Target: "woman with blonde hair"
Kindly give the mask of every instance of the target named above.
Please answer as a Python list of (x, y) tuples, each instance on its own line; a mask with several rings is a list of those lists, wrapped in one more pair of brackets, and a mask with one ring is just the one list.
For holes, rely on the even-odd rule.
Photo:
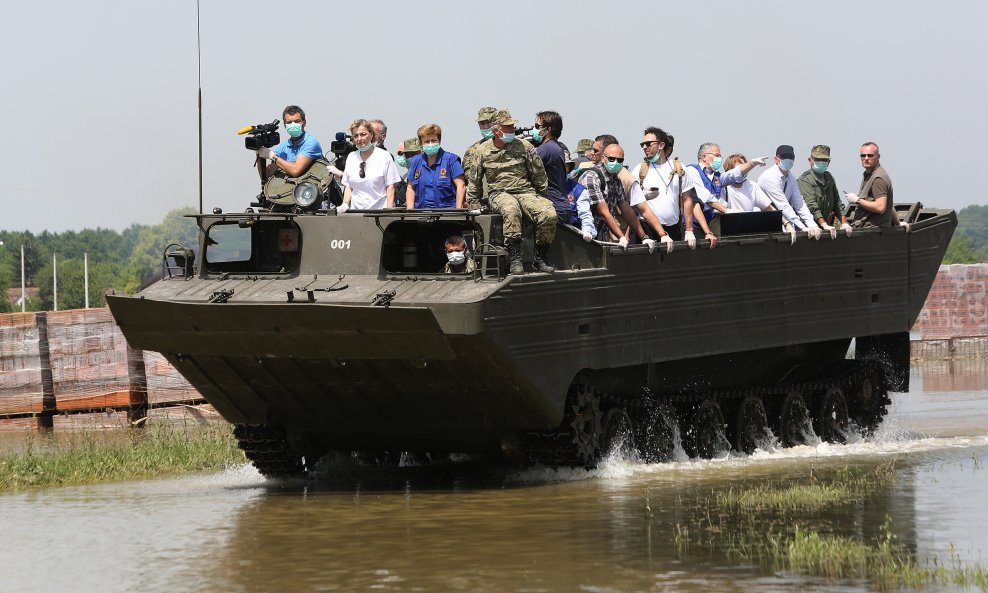
[(345, 188), (343, 202), (337, 209), (337, 213), (344, 213), (350, 209), (370, 210), (394, 207), (394, 185), (401, 180), (396, 164), (388, 152), (375, 146), (377, 138), (371, 122), (365, 119), (357, 119), (350, 125), (350, 133), (357, 150), (349, 154), (346, 160), (341, 181)]

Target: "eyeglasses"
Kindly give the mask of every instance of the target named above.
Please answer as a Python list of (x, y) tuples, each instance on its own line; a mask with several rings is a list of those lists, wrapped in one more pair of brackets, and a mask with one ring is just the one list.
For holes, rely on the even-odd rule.
[(640, 143), (640, 147), (644, 149), (653, 144), (657, 144), (660, 142), (658, 141), (644, 141)]
[(596, 147), (592, 147), (588, 149), (590, 152), (595, 154), (601, 152), (601, 149), (595, 148)]
[(361, 161), (359, 167), (359, 177), (361, 178), (365, 178), (366, 176), (366, 161)]
[(866, 158), (873, 158), (873, 157), (877, 156), (877, 153), (861, 153), (859, 157), (863, 159)]
[(612, 162), (623, 163), (625, 159), (622, 157), (606, 157), (609, 162)]

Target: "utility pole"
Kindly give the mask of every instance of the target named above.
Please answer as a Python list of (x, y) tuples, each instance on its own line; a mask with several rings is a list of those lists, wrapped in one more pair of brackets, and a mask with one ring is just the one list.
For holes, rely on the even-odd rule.
[(89, 294), (88, 271), (88, 252), (84, 252), (84, 282), (85, 308), (88, 309), (90, 305), (89, 304)]
[(53, 253), (53, 310), (57, 312), (58, 311), (57, 298), (57, 254)]
[(22, 242), (21, 249), (21, 303), (22, 313), (26, 313), (26, 305), (25, 282), (25, 267), (24, 246)]

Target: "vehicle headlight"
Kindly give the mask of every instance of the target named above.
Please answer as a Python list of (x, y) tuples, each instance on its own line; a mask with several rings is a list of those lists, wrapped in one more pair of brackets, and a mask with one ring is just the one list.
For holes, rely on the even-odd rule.
[(301, 207), (308, 207), (314, 203), (319, 197), (319, 190), (314, 184), (308, 183), (301, 183), (296, 186), (293, 192), (294, 201)]

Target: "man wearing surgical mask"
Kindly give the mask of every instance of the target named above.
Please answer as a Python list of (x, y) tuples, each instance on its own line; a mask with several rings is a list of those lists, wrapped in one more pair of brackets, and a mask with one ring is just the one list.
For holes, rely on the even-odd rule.
[(305, 132), (306, 119), (304, 111), (296, 105), (290, 105), (284, 109), (282, 118), (289, 138), (272, 148), (263, 147), (256, 150), (258, 173), (264, 181), (278, 169), (282, 170), (290, 177), (298, 177), (307, 171), (314, 161), (323, 157), (323, 151), (318, 140)]
[(777, 149), (774, 159), (775, 165), (769, 168), (760, 175), (757, 181), (758, 186), (771, 200), (774, 207), (783, 213), (783, 222), (787, 230), (806, 231), (809, 237), (819, 240), (821, 233), (800, 191), (799, 184), (796, 177), (792, 172), (795, 160), (794, 148), (790, 145), (780, 145)]
[(839, 194), (834, 177), (828, 170), (831, 159), (830, 147), (825, 145), (817, 145), (812, 148), (808, 162), (811, 167), (798, 178), (799, 189), (816, 222), (825, 230), (831, 233), (831, 237), (836, 237), (837, 226), (847, 234), (851, 235), (851, 229), (844, 215), (844, 206)]
[(445, 251), (448, 260), (442, 272), (448, 274), (459, 273), (472, 273), (475, 269), (475, 263), (473, 259), (468, 257), (466, 242), (462, 236), (456, 235), (448, 238), (445, 242)]
[[(467, 184), (472, 177), (472, 174), (477, 165), (479, 154), (479, 147), (485, 141), (493, 138), (492, 122), (493, 116), (497, 113), (497, 109), (493, 107), (482, 107), (478, 112), (476, 120), (480, 132), (481, 138), (475, 142), (463, 152), (462, 164)], [(469, 200), (467, 204), (470, 209), (481, 209), (483, 205), (479, 202), (471, 202)], [(484, 186), (480, 195), (487, 195), (486, 181), (480, 181)]]

